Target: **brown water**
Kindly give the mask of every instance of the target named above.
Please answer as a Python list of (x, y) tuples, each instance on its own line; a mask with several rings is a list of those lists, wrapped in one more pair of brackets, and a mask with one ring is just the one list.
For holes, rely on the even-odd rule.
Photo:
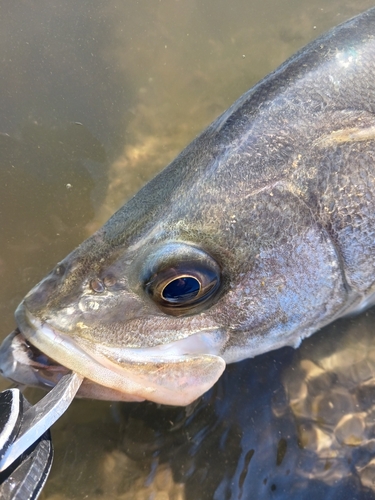
[[(0, 58), (2, 66), (0, 87), (0, 278), (1, 339), (14, 328), (13, 311), (26, 292), (145, 182), (171, 160), (199, 132), (240, 95), (299, 48), (320, 33), (373, 5), (369, 0), (298, 1), (294, 0), (192, 0), (65, 1), (60, 0), (0, 4)], [(195, 405), (185, 409), (161, 408), (148, 403), (123, 405), (77, 400), (53, 429), (56, 458), (43, 498), (156, 499), (318, 498), (351, 499), (375, 499), (375, 349), (372, 342), (374, 311), (354, 319), (339, 322), (304, 342), (299, 350), (286, 349), (229, 367), (216, 387)]]

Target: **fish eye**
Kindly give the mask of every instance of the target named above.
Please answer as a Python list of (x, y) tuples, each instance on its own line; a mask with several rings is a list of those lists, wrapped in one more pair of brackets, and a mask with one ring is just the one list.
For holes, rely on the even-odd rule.
[[(216, 262), (208, 255), (201, 250), (196, 248), (182, 249), (189, 255), (183, 255), (181, 249), (176, 246), (171, 249), (171, 245), (163, 252), (158, 252), (156, 258), (153, 262), (152, 273), (144, 284), (144, 288), (149, 296), (165, 313), (173, 315), (192, 314), (215, 295), (220, 285), (220, 270)], [(186, 259), (180, 260), (181, 257), (186, 257)]]

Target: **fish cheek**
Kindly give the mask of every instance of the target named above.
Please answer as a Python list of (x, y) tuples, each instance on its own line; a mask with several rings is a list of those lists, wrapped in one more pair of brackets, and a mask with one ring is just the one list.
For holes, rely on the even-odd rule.
[(252, 266), (225, 298), (225, 305), (222, 309), (228, 318), (232, 318), (232, 334), (225, 357), (227, 362), (239, 360), (287, 345), (297, 347), (301, 340), (332, 320), (346, 304), (348, 296), (338, 256), (335, 248), (327, 233), (317, 223), (302, 233), (288, 239), (281, 244), (260, 251)]

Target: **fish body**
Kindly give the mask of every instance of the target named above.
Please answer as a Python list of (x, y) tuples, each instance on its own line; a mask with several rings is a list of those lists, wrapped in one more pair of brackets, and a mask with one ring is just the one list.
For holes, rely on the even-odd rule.
[[(170, 165), (143, 188), (100, 229), (63, 260), (45, 279), (30, 291), (16, 311), (16, 321), (24, 339), (58, 363), (87, 377), (86, 395), (110, 399), (135, 400), (145, 399), (168, 404), (188, 404), (214, 384), (227, 364), (285, 346), (297, 347), (301, 340), (337, 318), (370, 307), (375, 299), (375, 8), (333, 29), (304, 48), (246, 93), (195, 139)], [(1, 355), (4, 375), (17, 378), (5, 357), (11, 350), (8, 342)]]

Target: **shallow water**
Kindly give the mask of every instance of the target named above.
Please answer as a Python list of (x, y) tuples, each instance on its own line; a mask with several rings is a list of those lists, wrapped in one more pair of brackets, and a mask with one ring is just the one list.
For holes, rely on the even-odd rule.
[[(0, 275), (3, 285), (0, 290), (1, 338), (14, 329), (13, 310), (28, 290), (156, 172), (166, 165), (192, 138), (248, 88), (319, 33), (371, 6), (373, 2), (268, 0), (216, 0), (92, 1), (46, 1), (0, 6), (0, 54), (2, 65), (0, 84)], [(301, 498), (375, 499), (375, 368), (375, 350), (372, 346), (373, 310), (354, 319), (342, 320), (305, 341), (297, 351), (288, 348), (230, 366), (215, 388), (188, 409), (161, 408), (149, 403), (123, 405), (91, 401), (76, 401), (53, 429), (56, 460), (42, 498), (179, 499)]]

